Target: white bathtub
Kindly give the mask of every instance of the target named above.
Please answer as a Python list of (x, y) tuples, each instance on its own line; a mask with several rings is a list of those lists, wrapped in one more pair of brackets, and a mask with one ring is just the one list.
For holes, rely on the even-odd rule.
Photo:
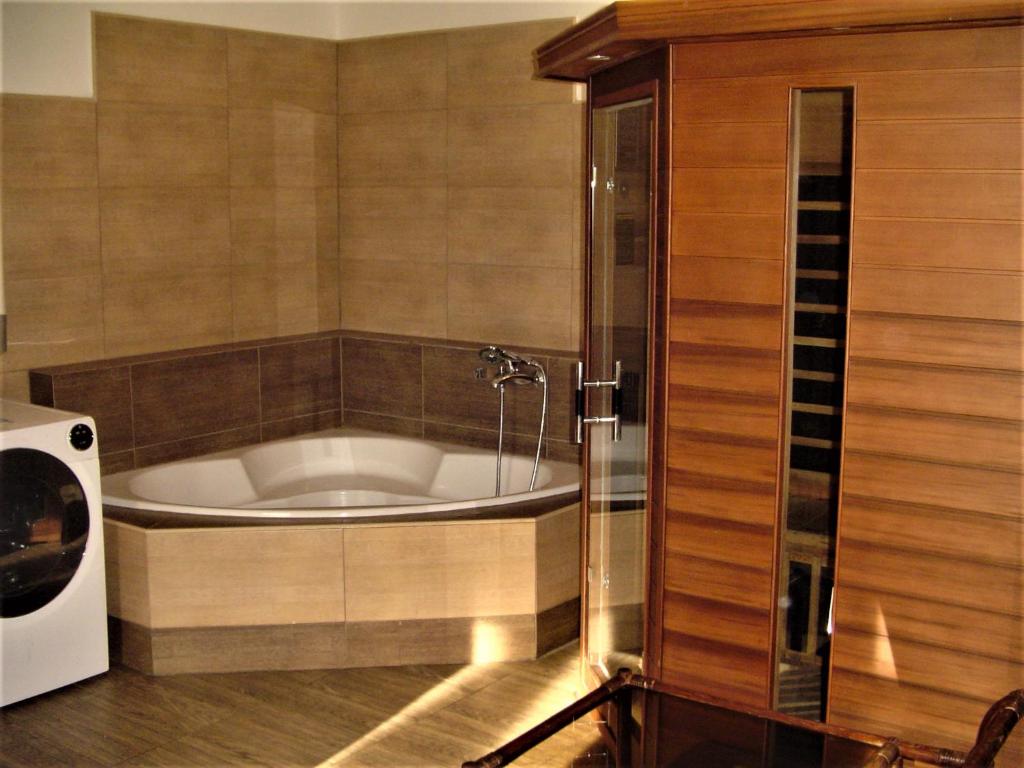
[(260, 519), (269, 518), (358, 518), (390, 514), (413, 515), (440, 512), (464, 512), (578, 492), (579, 470), (575, 464), (542, 460), (534, 492), (528, 491), (533, 465), (532, 457), (503, 455), (502, 497), (494, 498), (495, 452), (348, 428), (341, 428), (110, 475), (102, 477), (103, 504), (116, 507), (188, 514)]

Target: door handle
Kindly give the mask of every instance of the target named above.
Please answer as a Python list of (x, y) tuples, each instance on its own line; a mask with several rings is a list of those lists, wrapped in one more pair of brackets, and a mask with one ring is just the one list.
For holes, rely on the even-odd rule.
[[(612, 435), (613, 441), (617, 442), (621, 440), (622, 382), (622, 365), (621, 360), (616, 360), (613, 367), (613, 378), (605, 380), (600, 379), (588, 380), (584, 379), (584, 365), (582, 361), (578, 361), (574, 364), (575, 394), (575, 428), (573, 438), (573, 443), (582, 444), (585, 425), (592, 424), (609, 423), (613, 425)], [(587, 388), (612, 388), (612, 416), (585, 416), (585, 392)]]

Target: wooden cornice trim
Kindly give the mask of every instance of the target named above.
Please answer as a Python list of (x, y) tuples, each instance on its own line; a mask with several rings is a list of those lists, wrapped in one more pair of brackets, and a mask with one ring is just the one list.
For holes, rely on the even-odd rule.
[(633, 0), (613, 3), (540, 46), (534, 53), (536, 75), (540, 77), (584, 81), (595, 73), (666, 43), (820, 34), (849, 34), (862, 32), (1020, 23), (1024, 16), (1024, 1), (1015, 0)]

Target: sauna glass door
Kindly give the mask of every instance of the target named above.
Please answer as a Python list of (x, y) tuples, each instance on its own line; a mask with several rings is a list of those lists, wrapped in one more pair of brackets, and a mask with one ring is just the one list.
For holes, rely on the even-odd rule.
[(623, 667), (641, 670), (644, 628), (646, 512), (647, 502), (649, 279), (651, 258), (652, 176), (654, 105), (651, 97), (597, 108), (592, 111), (591, 240), (588, 341), (586, 367), (586, 412), (592, 421), (586, 446), (588, 523), (585, 654), (590, 665), (603, 678)]
[(786, 403), (785, 468), (782, 487), (782, 530), (779, 570), (775, 706), (781, 712), (813, 720), (825, 720), (831, 645), (831, 622), (838, 512), (845, 360), (853, 132), (853, 90), (841, 89), (796, 89), (792, 95), (790, 244), (787, 326), (789, 360)]

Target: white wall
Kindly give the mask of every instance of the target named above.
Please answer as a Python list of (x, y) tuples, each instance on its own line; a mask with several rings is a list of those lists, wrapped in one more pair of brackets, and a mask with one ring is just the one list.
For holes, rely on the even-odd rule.
[(426, 1), (420, 0), (394, 0), (370, 2), (343, 2), (338, 3), (338, 39), (347, 39), (410, 32), (484, 25), (543, 19), (585, 17), (606, 5), (610, 1), (578, 0), (574, 1), (554, 0), (506, 0), (502, 2), (471, 0)]
[(61, 2), (10, 2), (2, 0), (2, 62), (0, 66), (0, 91), (11, 93), (93, 97), (91, 33), (91, 11), (99, 11), (332, 39), (345, 39), (417, 31), (548, 18), (583, 17), (607, 3), (590, 1), (506, 2), (376, 0), (372, 2), (327, 1), (323, 2), (262, 2), (246, 0), (227, 2), (165, 2), (141, 0), (134, 2), (95, 2), (68, 0)]

